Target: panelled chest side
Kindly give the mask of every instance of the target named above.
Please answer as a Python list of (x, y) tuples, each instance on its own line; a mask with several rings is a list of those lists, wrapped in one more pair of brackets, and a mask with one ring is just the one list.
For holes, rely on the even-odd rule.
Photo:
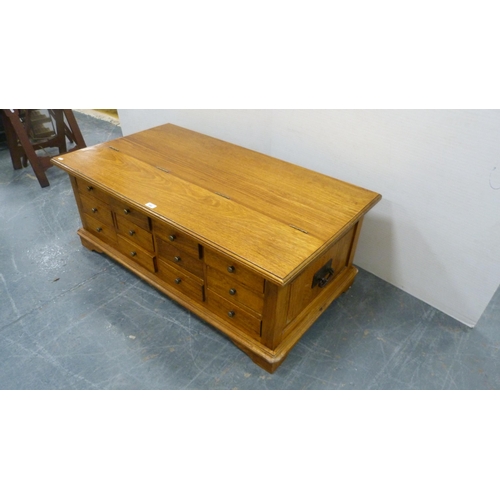
[(285, 162), (172, 125), (166, 125), (55, 158), (51, 161), (69, 173), (83, 227), (77, 231), (85, 247), (106, 254), (223, 332), (258, 365), (271, 373), (281, 364), (294, 345), (332, 301), (350, 286), (357, 272), (352, 264), (364, 214), (380, 200), (380, 195)]

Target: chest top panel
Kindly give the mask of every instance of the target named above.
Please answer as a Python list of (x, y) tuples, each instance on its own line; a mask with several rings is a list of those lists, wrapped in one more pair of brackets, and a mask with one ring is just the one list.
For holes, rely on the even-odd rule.
[(52, 162), (70, 174), (91, 181), (110, 194), (135, 206), (156, 219), (165, 221), (185, 231), (207, 246), (227, 253), (277, 284), (283, 285), (289, 282), (325, 248), (343, 234), (382, 198), (379, 194), (298, 166), (198, 133), (171, 124), (167, 124), (102, 144), (90, 147), (54, 158)]

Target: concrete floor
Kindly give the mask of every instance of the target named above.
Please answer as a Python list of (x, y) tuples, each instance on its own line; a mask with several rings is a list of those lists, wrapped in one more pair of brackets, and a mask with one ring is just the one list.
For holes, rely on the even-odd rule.
[[(500, 290), (495, 296), (475, 329), (470, 329), (364, 270), (360, 271), (352, 288), (330, 307), (297, 344), (281, 367), (272, 376), (256, 366), (223, 335), (106, 257), (83, 249), (76, 234), (80, 221), (67, 174), (53, 167), (46, 172), (51, 186), (41, 189), (30, 167), (19, 171), (13, 171), (8, 151), (0, 150), (0, 347), (0, 389), (500, 389)], [(75, 113), (88, 146), (122, 136), (119, 125), (79, 113)]]

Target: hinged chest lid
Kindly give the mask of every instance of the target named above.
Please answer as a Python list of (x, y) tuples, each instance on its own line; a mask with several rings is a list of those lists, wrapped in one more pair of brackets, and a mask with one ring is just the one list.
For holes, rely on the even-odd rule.
[(310, 262), (334, 241), (347, 231), (371, 208), (381, 199), (379, 194), (301, 167), (198, 133), (171, 124), (167, 124), (105, 143), (69, 153), (52, 159), (52, 163), (71, 174), (92, 182), (119, 199), (125, 200), (155, 218), (166, 221), (183, 230), (205, 245), (228, 254), (278, 284), (283, 285), (291, 281)]

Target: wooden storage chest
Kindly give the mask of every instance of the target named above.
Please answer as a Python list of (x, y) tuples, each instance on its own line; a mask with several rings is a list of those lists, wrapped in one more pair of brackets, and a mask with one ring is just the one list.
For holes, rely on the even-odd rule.
[(258, 365), (271, 373), (281, 364), (294, 345), (332, 301), (350, 286), (357, 272), (353, 261), (363, 217), (381, 198), (379, 194), (292, 164), (173, 125), (169, 124), (53, 158), (52, 163), (69, 173), (83, 226), (78, 232), (84, 247), (106, 254), (223, 332)]

